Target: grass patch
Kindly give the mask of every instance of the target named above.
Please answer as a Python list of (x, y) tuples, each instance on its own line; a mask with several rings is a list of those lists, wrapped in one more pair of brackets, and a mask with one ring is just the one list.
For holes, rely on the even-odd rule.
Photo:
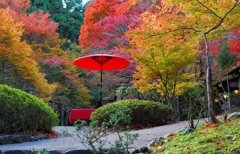
[(180, 132), (172, 135), (166, 138), (165, 139), (163, 144), (161, 143), (157, 144), (156, 143), (154, 147), (152, 147), (153, 153), (176, 154), (193, 154), (191, 153), (198, 154), (207, 154), (211, 154), (215, 153), (219, 154), (224, 153), (235, 154), (240, 153), (240, 119), (236, 120), (234, 120), (226, 122), (221, 124), (217, 124), (213, 125), (207, 124), (204, 126), (197, 128), (195, 132), (190, 133)]

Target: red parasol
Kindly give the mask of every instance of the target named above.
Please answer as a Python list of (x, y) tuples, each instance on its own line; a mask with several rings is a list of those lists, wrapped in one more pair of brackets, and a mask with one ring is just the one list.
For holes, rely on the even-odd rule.
[(120, 57), (107, 54), (105, 54), (101, 53), (101, 54), (88, 55), (88, 56), (81, 57), (79, 58), (74, 61), (74, 65), (75, 65), (81, 68), (89, 70), (100, 70), (101, 72), (100, 87), (101, 85), (100, 93), (100, 97), (99, 106), (101, 106), (102, 96), (102, 71), (105, 70), (107, 71), (121, 69), (126, 67), (129, 65), (129, 61), (125, 59)]

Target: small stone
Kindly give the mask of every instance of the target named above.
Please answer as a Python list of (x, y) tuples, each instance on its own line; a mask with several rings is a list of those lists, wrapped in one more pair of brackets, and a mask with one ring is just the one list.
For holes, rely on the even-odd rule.
[(31, 136), (29, 135), (13, 135), (12, 137), (13, 143), (18, 143), (27, 142), (31, 141)]
[(12, 144), (13, 143), (12, 136), (13, 135), (4, 135), (6, 136), (1, 136), (0, 139), (0, 145), (8, 144)]
[(145, 147), (142, 147), (138, 149), (136, 149), (132, 152), (130, 153), (133, 154), (145, 154), (150, 153), (150, 151), (148, 147), (144, 146)]
[(30, 154), (30, 151), (18, 150), (9, 150), (11, 151), (7, 151), (3, 154)]
[(148, 148), (156, 145), (157, 144), (158, 144), (162, 145), (164, 138), (162, 137), (158, 137), (160, 138), (155, 138), (148, 144)]
[(65, 154), (91, 154), (93, 153), (89, 150), (71, 150), (64, 153)]
[(47, 139), (49, 138), (45, 135), (41, 135), (37, 137), (40, 139), (38, 140)]
[(31, 137), (31, 141), (37, 141), (39, 139), (37, 137), (33, 136)]
[(135, 149), (135, 150), (130, 153), (133, 154), (137, 154), (141, 153), (140, 150), (141, 149)]
[(153, 139), (148, 145), (148, 147), (151, 147), (155, 145), (156, 143)]
[(12, 134), (10, 135), (0, 136), (0, 145), (6, 144), (10, 144), (17, 143), (27, 142), (31, 141), (31, 136), (27, 135), (20, 135), (16, 134)]
[(238, 119), (240, 118), (240, 113), (236, 112), (235, 112), (231, 114), (229, 114), (227, 119), (229, 120)]
[(141, 147), (140, 150), (141, 152), (145, 153), (149, 151), (148, 147), (144, 146), (145, 147)]
[(47, 151), (51, 154), (64, 154), (61, 152), (56, 150)]
[(178, 131), (180, 132), (186, 132), (184, 131), (190, 127), (187, 126), (182, 129)]
[(184, 134), (188, 134), (194, 132), (196, 130), (192, 128), (187, 128), (184, 130)]
[(164, 135), (164, 138), (171, 137), (169, 136), (173, 136), (175, 135), (171, 133), (167, 133), (169, 134)]

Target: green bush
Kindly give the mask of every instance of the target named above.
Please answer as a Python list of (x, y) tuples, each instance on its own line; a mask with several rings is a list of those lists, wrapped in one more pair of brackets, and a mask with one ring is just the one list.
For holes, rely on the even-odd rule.
[(25, 132), (29, 132), (33, 133), (36, 131), (47, 131), (51, 130), (52, 126), (56, 125), (59, 121), (56, 114), (54, 112), (49, 106), (40, 99), (35, 96), (29, 94), (20, 90), (13, 88), (10, 87), (6, 85), (0, 85), (0, 133), (8, 133), (19, 132), (17, 133)]
[(101, 107), (94, 111), (91, 116), (91, 120), (98, 120), (100, 124), (101, 123), (105, 120), (103, 119), (109, 119), (109, 117), (105, 114), (110, 112), (114, 113), (117, 112), (115, 107), (115, 103), (116, 104), (120, 105), (123, 109), (130, 109), (131, 120), (131, 124), (130, 127), (134, 128), (138, 128), (156, 126), (166, 124), (167, 121), (170, 120), (172, 110), (169, 107), (158, 102), (149, 101), (141, 100), (122, 100), (114, 103), (108, 104)]

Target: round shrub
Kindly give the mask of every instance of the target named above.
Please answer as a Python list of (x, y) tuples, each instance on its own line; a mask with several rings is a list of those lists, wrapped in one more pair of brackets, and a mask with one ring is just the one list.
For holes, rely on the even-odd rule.
[(99, 122), (100, 123), (104, 121), (104, 119), (109, 119), (108, 115), (105, 114), (110, 112), (113, 113), (117, 112), (116, 109), (115, 105), (117, 104), (117, 105), (121, 106), (122, 109), (130, 109), (129, 113), (131, 118), (131, 122), (130, 127), (133, 128), (138, 128), (156, 126), (166, 124), (167, 121), (170, 120), (172, 110), (171, 109), (171, 108), (166, 105), (157, 102), (142, 100), (123, 100), (112, 103), (103, 106), (94, 111), (91, 116), (91, 120), (98, 120)]
[(0, 85), (0, 133), (10, 133), (19, 132), (17, 133), (25, 132), (29, 132), (33, 133), (36, 131), (47, 131), (51, 130), (52, 126), (57, 125), (59, 121), (58, 118), (57, 114), (45, 103), (40, 99), (35, 96), (29, 94), (20, 90), (13, 88), (10, 87), (6, 85)]

